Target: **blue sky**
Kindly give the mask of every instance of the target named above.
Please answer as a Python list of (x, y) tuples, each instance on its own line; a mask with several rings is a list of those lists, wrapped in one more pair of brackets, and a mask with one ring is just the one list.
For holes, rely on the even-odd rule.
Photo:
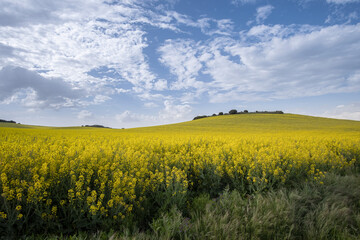
[(232, 109), (253, 111), (258, 110), (281, 110), (285, 112), (326, 117), (360, 120), (360, 0), (222, 0), (144, 0), (103, 1), (95, 0), (80, 1), (64, 0), (59, 1), (35, 0), (0, 0), (0, 118), (30, 124), (53, 126), (68, 126), (90, 124), (100, 124), (117, 128), (139, 127), (187, 121), (198, 115), (226, 112)]

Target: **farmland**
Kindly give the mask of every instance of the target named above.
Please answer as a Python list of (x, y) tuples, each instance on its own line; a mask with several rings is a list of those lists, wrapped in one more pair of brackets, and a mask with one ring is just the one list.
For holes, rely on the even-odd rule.
[(310, 183), (320, 187), (326, 183), (328, 175), (344, 176), (350, 173), (358, 173), (360, 165), (360, 121), (337, 120), (289, 114), (277, 115), (255, 114), (253, 115), (231, 115), (211, 117), (183, 123), (144, 128), (124, 129), (107, 129), (72, 127), (66, 128), (36, 127), (16, 124), (2, 123), (0, 127), (0, 192), (0, 231), (5, 234), (52, 233), (71, 234), (78, 231), (115, 230), (137, 228), (144, 231), (165, 213), (171, 213), (175, 208), (183, 214), (189, 214), (192, 204), (205, 196), (209, 199), (216, 199), (223, 195), (226, 188), (228, 192), (236, 191), (240, 199), (252, 198), (258, 194), (284, 188), (291, 189), (302, 183)]

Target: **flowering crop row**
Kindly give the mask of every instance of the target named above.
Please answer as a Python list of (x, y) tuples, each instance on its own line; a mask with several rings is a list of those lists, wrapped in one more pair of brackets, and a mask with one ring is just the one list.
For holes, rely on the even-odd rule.
[(78, 228), (86, 229), (106, 225), (110, 227), (120, 226), (128, 221), (139, 221), (150, 218), (160, 209), (170, 208), (173, 204), (184, 207), (189, 196), (202, 192), (208, 192), (214, 196), (227, 186), (238, 189), (245, 193), (261, 190), (302, 180), (314, 180), (320, 183), (323, 176), (329, 171), (341, 171), (359, 166), (360, 156), (360, 138), (355, 135), (333, 134), (314, 136), (310, 134), (290, 134), (281, 133), (273, 135), (259, 134), (217, 134), (205, 133), (201, 134), (153, 132), (141, 134), (114, 130), (86, 130), (22, 129), (2, 128), (0, 132), (0, 231), (11, 232), (15, 229), (29, 231), (64, 229), (72, 230)]

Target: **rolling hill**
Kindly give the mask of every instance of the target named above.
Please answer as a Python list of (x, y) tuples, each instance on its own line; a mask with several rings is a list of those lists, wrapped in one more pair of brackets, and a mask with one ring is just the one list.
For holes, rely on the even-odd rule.
[(159, 132), (172, 134), (177, 133), (200, 134), (210, 133), (215, 134), (263, 134), (267, 133), (274, 134), (278, 133), (304, 132), (315, 134), (323, 134), (335, 132), (350, 133), (355, 133), (360, 134), (360, 121), (334, 119), (293, 114), (241, 114), (237, 115), (229, 115), (217, 116), (194, 120), (180, 123), (164, 125), (126, 129), (100, 129), (88, 127), (51, 127), (28, 125), (9, 123), (0, 123), (0, 127), (35, 129), (71, 130), (92, 131), (107, 131), (130, 133), (148, 133)]

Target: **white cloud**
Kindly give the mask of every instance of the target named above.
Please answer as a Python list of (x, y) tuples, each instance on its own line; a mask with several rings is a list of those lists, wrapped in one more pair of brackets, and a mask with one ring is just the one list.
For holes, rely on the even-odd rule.
[(154, 84), (154, 90), (160, 91), (168, 89), (167, 82), (165, 79), (161, 79), (157, 81)]
[(141, 117), (141, 115), (139, 115), (132, 113), (128, 110), (127, 110), (122, 113), (115, 116), (116, 120), (121, 123), (129, 123), (136, 122), (140, 121)]
[[(194, 20), (190, 17), (186, 15), (173, 11), (166, 11), (166, 16), (161, 15), (156, 17), (161, 22), (161, 26), (179, 32), (183, 32), (176, 26), (180, 25), (184, 25), (189, 27), (200, 28), (202, 33), (208, 35), (212, 35), (216, 34), (221, 35), (228, 35), (232, 33), (233, 27), (233, 22), (229, 19), (216, 19), (205, 17), (200, 18), (196, 20)], [(177, 24), (171, 24), (174, 20)]]
[(251, 39), (251, 41), (260, 42), (264, 42), (272, 40), (274, 37), (281, 38), (287, 38), (293, 35), (298, 34), (296, 35), (303, 34), (307, 34), (320, 29), (321, 28), (317, 26), (305, 25), (293, 25), (285, 26), (276, 24), (271, 26), (269, 25), (260, 24), (262, 25), (257, 25), (249, 29), (249, 31), (241, 33), (241, 37), (246, 41)]
[(327, 2), (327, 3), (342, 4), (353, 3), (360, 2), (360, 0), (326, 0)]
[(118, 93), (127, 93), (131, 91), (128, 89), (119, 88), (115, 88), (115, 91)]
[(155, 103), (153, 102), (147, 102), (143, 104), (145, 105), (144, 106), (147, 108), (151, 108), (151, 109), (159, 106)]
[(158, 49), (161, 55), (159, 61), (169, 68), (171, 73), (177, 76), (177, 81), (171, 84), (170, 88), (175, 90), (184, 89), (201, 85), (201, 83), (196, 80), (198, 73), (202, 67), (202, 65), (196, 56), (197, 52), (197, 46), (194, 46), (195, 43), (193, 41), (175, 40), (167, 40), (163, 46)]
[(347, 105), (339, 105), (337, 106), (333, 109), (326, 111), (319, 116), (325, 117), (341, 119), (347, 119), (356, 120), (360, 121), (360, 103), (358, 102), (359, 103), (354, 103)]
[[(47, 79), (59, 78), (80, 88), (86, 89), (88, 96), (119, 94), (127, 92), (137, 95), (143, 100), (142, 94), (151, 94), (151, 90), (164, 91), (170, 87), (173, 89), (191, 86), (201, 83), (195, 81), (196, 71), (200, 66), (191, 56), (181, 61), (185, 65), (183, 70), (173, 67), (173, 71), (179, 72), (190, 71), (186, 76), (178, 81), (182, 86), (170, 85), (165, 79), (159, 79), (151, 70), (144, 49), (148, 47), (144, 25), (150, 25), (158, 28), (181, 32), (180, 27), (184, 26), (198, 28), (206, 35), (229, 35), (234, 27), (230, 19), (222, 19), (202, 18), (195, 20), (186, 15), (165, 9), (174, 5), (177, 1), (169, 0), (168, 7), (157, 1), (142, 1), (132, 0), (117, 2), (111, 5), (101, 0), (77, 1), (65, 0), (59, 1), (34, 0), (14, 1), (5, 0), (0, 3), (0, 68), (7, 65), (12, 65), (38, 72), (43, 77)], [(98, 71), (103, 68), (111, 69), (113, 76), (97, 76), (89, 73)], [(124, 81), (131, 83), (132, 88), (126, 89), (120, 87)], [(101, 103), (95, 98), (95, 101), (81, 101), (85, 105)]]
[(283, 38), (275, 36), (270, 40), (245, 47), (240, 43), (238, 43), (226, 48), (232, 56), (238, 56), (239, 62), (230, 61), (226, 56), (218, 55), (208, 62), (208, 70), (218, 84), (224, 89), (229, 89), (231, 86), (233, 90), (239, 93), (247, 93), (256, 92), (265, 98), (289, 98), (299, 96), (308, 96), (321, 95), (329, 93), (358, 91), (360, 88), (359, 68), (356, 60), (360, 57), (360, 42), (357, 40), (360, 36), (360, 25), (355, 25), (351, 26), (334, 26), (320, 29), (307, 33), (294, 34), (289, 37)]
[(191, 106), (187, 104), (174, 104), (174, 102), (170, 100), (166, 100), (165, 102), (164, 100), (164, 108), (159, 114), (159, 119), (165, 122), (177, 121), (185, 119), (188, 117), (192, 110)]
[(263, 6), (256, 9), (257, 13), (256, 11), (256, 21), (258, 24), (263, 22), (263, 21), (267, 19), (272, 12), (274, 8), (272, 5), (265, 5), (267, 6)]
[(248, 4), (252, 4), (256, 2), (258, 0), (232, 0), (231, 3), (232, 4), (236, 6)]
[(28, 107), (37, 107), (41, 108), (46, 107), (51, 107), (55, 108), (73, 106), (77, 100), (85, 96), (85, 92), (77, 89), (73, 86), (65, 81), (61, 78), (46, 78), (33, 71), (31, 71), (18, 67), (8, 66), (0, 69), (0, 101), (4, 101), (8, 104), (12, 102), (19, 102)]
[(336, 9), (326, 18), (325, 23), (330, 24), (337, 23), (346, 24), (350, 24), (358, 19), (359, 19), (357, 12), (355, 11), (348, 14), (343, 14), (345, 13), (338, 9)]
[[(172, 84), (178, 86), (178, 89), (187, 89), (187, 95), (182, 96), (183, 102), (191, 102), (195, 93), (201, 90), (209, 95), (209, 102), (222, 102), (238, 100), (249, 101), (280, 99), (309, 96), (316, 96), (333, 93), (355, 92), (360, 90), (360, 72), (358, 62), (360, 58), (360, 24), (352, 25), (324, 27), (298, 26), (289, 26), (285, 27), (280, 25), (255, 27), (244, 33), (242, 39), (238, 40), (227, 37), (216, 38), (209, 42), (169, 41), (163, 48), (161, 60), (179, 80)], [(205, 76), (209, 80), (205, 82), (201, 81)], [(254, 37), (258, 38), (254, 44)], [(192, 63), (187, 67), (187, 63)]]
[[(0, 70), (0, 102), (5, 103), (17, 103), (32, 109), (40, 106), (53, 108), (87, 106), (93, 104), (100, 104), (113, 98), (113, 94), (132, 95), (143, 101), (142, 107), (163, 107), (161, 114), (152, 116), (139, 114), (129, 111), (118, 115), (119, 121), (147, 121), (156, 123), (186, 119), (185, 114), (191, 112), (191, 105), (207, 94), (210, 102), (221, 102), (237, 100), (265, 100), (320, 95), (330, 93), (359, 91), (360, 87), (360, 71), (357, 63), (360, 58), (360, 25), (348, 25), (359, 18), (356, 11), (340, 17), (345, 25), (326, 27), (302, 25), (276, 25), (270, 26), (262, 24), (274, 10), (274, 6), (268, 5), (257, 8), (255, 20), (258, 25), (235, 36), (234, 32), (234, 22), (229, 19), (214, 19), (203, 15), (197, 19), (170, 9), (176, 4), (177, 0), (160, 1), (156, 0), (147, 1), (133, 0), (117, 1), (110, 5), (101, 0), (78, 1), (64, 0), (33, 0), (15, 1), (5, 0), (0, 3), (0, 68), (12, 65), (14, 70)], [(161, 38), (148, 33), (149, 26), (153, 28), (170, 30), (178, 36), (195, 37), (193, 30), (199, 30), (208, 37), (204, 42), (186, 39), (168, 40), (162, 43), (158, 43)], [(153, 48), (157, 44), (160, 63), (168, 68), (173, 77), (159, 76), (152, 71), (159, 66), (150, 62)], [(255, 3), (257, 0), (232, 0), (235, 5)], [(338, 4), (356, 2), (355, 0), (330, 0), (326, 2)], [(329, 22), (340, 22), (333, 13)], [(16, 72), (21, 72), (26, 77), (19, 78)]]
[(210, 36), (215, 35), (227, 35), (225, 36), (231, 35), (234, 27), (234, 23), (229, 19), (222, 19), (218, 20), (210, 18), (200, 18), (195, 25), (195, 26), (200, 28), (202, 33), (203, 33)]
[(91, 117), (92, 117), (93, 113), (87, 110), (83, 110), (79, 112), (77, 116), (78, 119), (85, 119)]
[[(40, 6), (28, 0), (26, 1), (9, 3), (8, 7), (0, 13), (0, 42), (1, 66), (12, 64), (27, 69), (39, 71), (42, 76), (48, 78), (61, 78), (65, 81), (75, 83), (80, 87), (87, 89), (90, 94), (97, 95), (111, 79), (111, 84), (116, 86), (116, 80), (127, 81), (139, 88), (151, 89), (156, 76), (150, 70), (143, 49), (147, 47), (146, 40), (143, 36), (145, 32), (135, 25), (129, 24), (132, 18), (140, 20), (139, 16), (145, 14), (143, 10), (134, 5), (130, 7), (123, 5), (114, 5), (110, 6), (100, 1), (88, 1), (84, 4), (80, 2), (67, 1), (63, 2), (57, 1), (39, 1)], [(118, 74), (118, 79), (113, 79), (91, 76), (86, 73), (104, 66), (115, 69)], [(21, 16), (27, 16), (32, 17), (40, 12), (48, 12), (52, 17), (23, 22)], [(11, 23), (7, 24), (1, 18), (6, 13), (13, 14), (20, 21), (13, 19)]]
[[(167, 123), (172, 123), (191, 120), (193, 116), (191, 114), (192, 109), (190, 105), (186, 104), (177, 104), (171, 100), (165, 100), (163, 103), (163, 108), (156, 114), (151, 115), (135, 113), (131, 111), (127, 110), (122, 113), (115, 116), (116, 121), (124, 127), (133, 127), (155, 125), (159, 125)], [(149, 104), (152, 105), (154, 104)]]
[(93, 103), (96, 104), (100, 104), (106, 102), (106, 101), (112, 99), (108, 96), (102, 95), (96, 95), (94, 98), (94, 99)]

